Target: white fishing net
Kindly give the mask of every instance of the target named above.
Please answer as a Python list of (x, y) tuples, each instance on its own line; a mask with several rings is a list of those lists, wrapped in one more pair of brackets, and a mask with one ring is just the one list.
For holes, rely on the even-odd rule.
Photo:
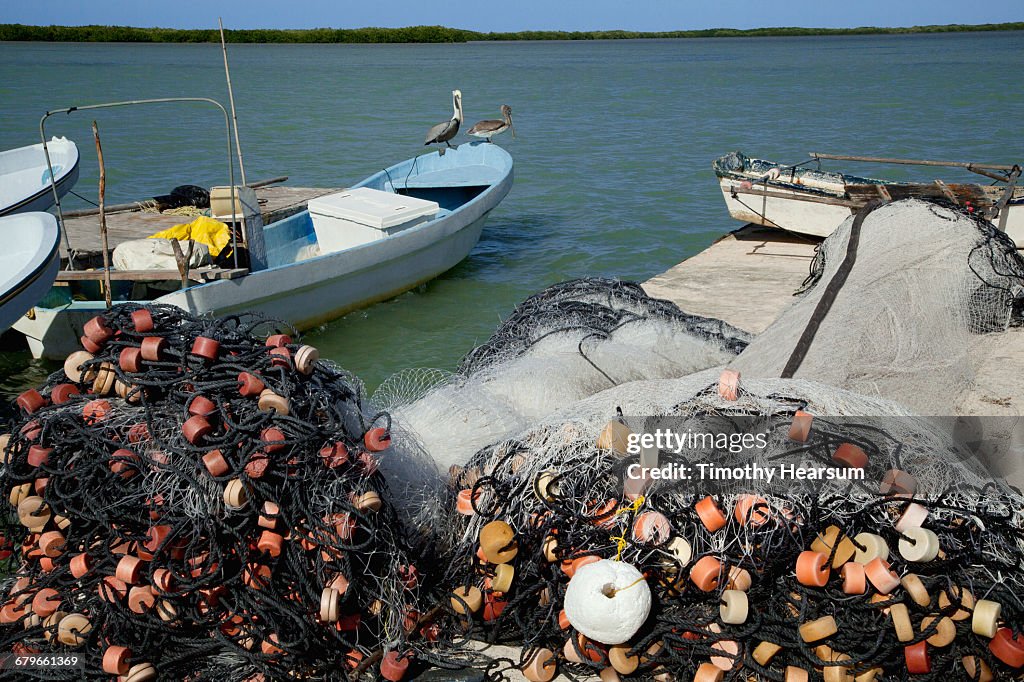
[[(882, 206), (867, 215), (860, 228), (855, 262), (819, 325), (793, 377), (810, 379), (900, 402), (920, 414), (950, 415), (965, 392), (973, 387), (980, 358), (977, 348), (979, 336), (1006, 330), (1024, 298), (1024, 262), (1011, 241), (990, 224), (953, 208), (909, 199)], [(747, 377), (784, 377), (786, 368), (848, 253), (854, 221), (851, 216), (819, 248), (813, 284), (730, 365)]]
[(605, 389), (640, 379), (679, 377), (729, 361), (745, 346), (749, 335), (719, 321), (685, 314), (672, 304), (648, 297), (638, 285), (610, 280), (591, 279), (568, 282), (544, 290), (518, 306), (487, 343), (469, 353), (456, 373), (412, 369), (387, 379), (372, 397), (374, 405), (391, 413), (397, 449), (423, 448), (442, 469), (465, 462), (475, 451), (516, 434), (551, 413)]

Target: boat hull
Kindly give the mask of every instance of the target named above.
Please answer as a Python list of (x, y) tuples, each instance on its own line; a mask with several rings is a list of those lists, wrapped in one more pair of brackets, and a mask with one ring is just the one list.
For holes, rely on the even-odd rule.
[[(29, 212), (45, 211), (55, 204), (53, 189), (48, 181), (49, 173), (41, 143), (27, 147), (0, 153), (0, 181), (8, 185), (10, 194), (0, 198), (0, 216)], [(76, 184), (79, 177), (79, 153), (74, 143), (63, 138), (54, 138), (50, 143), (52, 160), (55, 167), (57, 195), (62, 198)]]
[(37, 212), (0, 218), (0, 232), (8, 233), (5, 251), (0, 256), (0, 279), (4, 280), (0, 285), (0, 332), (5, 331), (48, 293), (56, 278), (60, 263), (58, 244), (59, 234), (56, 220), (50, 214)]
[[(851, 208), (816, 202), (821, 196), (781, 187), (769, 186), (772, 194), (788, 196), (762, 196), (744, 193), (738, 194), (734, 190), (740, 188), (741, 181), (729, 178), (719, 178), (721, 191), (730, 216), (743, 222), (782, 229), (790, 232), (823, 238), (828, 236), (854, 212)], [(1024, 248), (1024, 204), (1014, 203), (1007, 206), (1006, 234), (1017, 243), (1018, 249)]]

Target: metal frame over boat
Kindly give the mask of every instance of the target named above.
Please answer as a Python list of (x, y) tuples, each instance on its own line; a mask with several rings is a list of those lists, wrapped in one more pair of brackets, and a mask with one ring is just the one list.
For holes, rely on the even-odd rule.
[[(909, 198), (939, 199), (970, 206), (990, 219), (1024, 249), (1024, 187), (1016, 185), (1021, 171), (1019, 166), (847, 156), (812, 153), (810, 162), (788, 165), (748, 157), (737, 151), (716, 159), (713, 164), (730, 215), (737, 220), (818, 237), (826, 237), (848, 217), (873, 199), (894, 200)], [(807, 163), (818, 162), (822, 159), (963, 168), (992, 179), (992, 185), (946, 183), (940, 180), (929, 183), (893, 182), (807, 167)]]
[[(33, 211), (44, 211), (54, 205), (56, 199), (54, 193), (63, 197), (77, 182), (79, 175), (79, 152), (74, 142), (64, 137), (54, 137), (50, 140), (36, 144), (0, 152), (0, 216)], [(51, 183), (51, 172), (57, 182)]]
[(59, 231), (57, 221), (51, 214), (43, 212), (27, 212), (0, 218), (0, 231), (4, 236), (4, 248), (0, 253), (0, 332), (5, 331), (40, 299), (54, 283), (59, 267)]

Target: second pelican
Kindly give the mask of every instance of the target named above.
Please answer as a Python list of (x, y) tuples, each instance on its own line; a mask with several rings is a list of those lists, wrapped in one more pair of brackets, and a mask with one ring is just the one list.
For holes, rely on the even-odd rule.
[(512, 138), (515, 139), (515, 132), (512, 120), (512, 111), (510, 105), (502, 105), (501, 110), (502, 120), (484, 120), (477, 123), (468, 131), (468, 135), (484, 138), (490, 143), (493, 135), (501, 134), (507, 130), (511, 129), (512, 133)]

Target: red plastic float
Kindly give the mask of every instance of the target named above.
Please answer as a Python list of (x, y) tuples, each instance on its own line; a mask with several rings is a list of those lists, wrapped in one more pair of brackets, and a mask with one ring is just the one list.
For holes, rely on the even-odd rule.
[(380, 427), (376, 427), (368, 430), (364, 435), (364, 444), (367, 450), (371, 452), (381, 452), (387, 449), (391, 444), (391, 437), (386, 428)]
[(271, 348), (282, 347), (292, 343), (291, 337), (285, 334), (275, 334), (269, 336), (266, 340), (265, 345)]
[(85, 337), (95, 344), (100, 345), (104, 343), (113, 336), (113, 332), (102, 317), (96, 316), (91, 319), (84, 325), (83, 330)]
[(75, 395), (80, 395), (80, 390), (74, 384), (66, 383), (55, 385), (50, 394), (50, 398), (53, 403), (59, 405), (66, 403)]
[(989, 643), (989, 649), (1000, 661), (1013, 668), (1019, 668), (1024, 667), (1024, 642), (1021, 641), (1022, 635), (1014, 635), (1012, 629), (1004, 627), (999, 629), (996, 634)]
[(714, 533), (727, 525), (727, 518), (718, 505), (712, 496), (707, 496), (695, 504), (695, 509), (702, 523), (708, 531)]
[(29, 389), (19, 395), (16, 401), (17, 405), (27, 414), (31, 414), (46, 406), (46, 399), (35, 389)]
[(131, 317), (132, 323), (136, 332), (141, 333), (145, 333), (151, 331), (154, 327), (154, 322), (151, 313), (145, 309), (139, 309), (132, 312)]
[(265, 388), (264, 383), (256, 376), (247, 372), (242, 372), (238, 375), (239, 389), (239, 393), (244, 397), (259, 396)]
[(195, 415), (185, 421), (182, 427), (182, 431), (186, 439), (193, 445), (198, 444), (212, 432), (212, 427), (209, 423), (206, 418), (200, 415)]
[(220, 343), (216, 340), (201, 336), (197, 336), (194, 341), (191, 350), (192, 354), (210, 361), (216, 360), (218, 355)]
[(905, 657), (907, 672), (914, 674), (927, 674), (931, 672), (931, 662), (928, 650), (928, 645), (926, 641), (921, 641), (904, 648)]
[(136, 373), (141, 371), (142, 367), (142, 352), (140, 348), (132, 347), (127, 347), (122, 350), (118, 358), (118, 364), (121, 369), (126, 372)]
[(389, 651), (383, 658), (380, 665), (380, 673), (383, 678), (392, 682), (399, 682), (404, 678), (409, 666), (409, 659), (405, 656), (400, 656), (396, 651)]

